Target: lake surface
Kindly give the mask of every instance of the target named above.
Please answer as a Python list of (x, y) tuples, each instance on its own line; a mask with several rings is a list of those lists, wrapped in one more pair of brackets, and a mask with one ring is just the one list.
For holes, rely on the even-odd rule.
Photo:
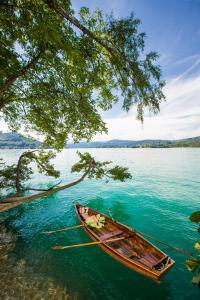
[[(106, 254), (97, 246), (57, 251), (50, 249), (54, 245), (64, 245), (88, 242), (91, 238), (81, 229), (74, 230), (58, 234), (45, 235), (41, 232), (79, 224), (74, 209), (74, 203), (80, 202), (108, 214), (107, 207), (112, 213), (113, 217), (121, 222), (154, 236), (177, 247), (193, 250), (193, 244), (198, 238), (195, 225), (189, 221), (189, 217), (192, 212), (200, 209), (200, 149), (178, 149), (87, 149), (91, 153), (99, 160), (111, 160), (115, 163), (129, 167), (134, 178), (124, 183), (89, 180), (88, 179), (74, 187), (60, 192), (49, 197), (30, 202), (0, 215), (0, 222), (5, 221), (6, 225), (18, 235), (16, 246), (12, 255), (17, 259), (23, 258), (35, 273), (46, 278), (52, 278), (60, 287), (66, 287), (69, 293), (76, 294), (77, 299), (89, 300), (96, 299), (110, 299), (114, 300), (131, 299), (200, 299), (200, 290), (191, 284), (191, 274), (187, 272), (184, 263), (186, 256), (162, 245), (157, 245), (177, 262), (165, 278), (162, 284), (158, 285), (149, 279), (127, 268)], [(70, 168), (77, 159), (76, 150), (68, 149), (59, 154), (55, 160), (55, 164), (61, 172), (62, 183), (69, 182), (81, 175), (70, 174)], [(1, 150), (0, 156), (10, 163), (14, 163), (22, 150)], [(43, 187), (48, 183), (55, 180), (36, 174), (32, 181), (32, 186)]]

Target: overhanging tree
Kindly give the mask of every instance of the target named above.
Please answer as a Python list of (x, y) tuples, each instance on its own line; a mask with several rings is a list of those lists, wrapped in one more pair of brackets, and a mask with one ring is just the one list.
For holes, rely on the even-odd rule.
[[(4, 0), (0, 2), (1, 13), (0, 20), (1, 24), (0, 55), (1, 63), (0, 86), (0, 106), (1, 116), (6, 122), (11, 130), (17, 130), (21, 129), (36, 132), (45, 137), (44, 144), (59, 150), (63, 148), (69, 137), (76, 142), (83, 139), (90, 140), (96, 133), (107, 132), (106, 125), (101, 118), (99, 110), (109, 110), (118, 100), (123, 99), (122, 108), (128, 111), (132, 104), (137, 104), (138, 117), (142, 122), (145, 107), (155, 113), (159, 111), (159, 104), (164, 98), (162, 91), (163, 83), (159, 66), (155, 63), (158, 57), (155, 52), (146, 53), (144, 50), (145, 34), (139, 31), (140, 21), (132, 15), (123, 19), (115, 19), (112, 15), (105, 18), (100, 10), (96, 10), (93, 14), (85, 7), (81, 9), (77, 18), (69, 0), (64, 0)], [(31, 172), (27, 164), (26, 168)]]
[(154, 112), (158, 112), (160, 103), (164, 98), (162, 91), (163, 83), (160, 74), (160, 69), (156, 64), (157, 54), (153, 52), (145, 54), (144, 49), (145, 34), (138, 31), (140, 21), (132, 15), (124, 19), (116, 19), (112, 16), (106, 19), (98, 9), (92, 15), (87, 8), (82, 8), (79, 13), (79, 20), (75, 18), (70, 1), (62, 0), (31, 1), (19, 0), (5, 0), (0, 3), (1, 13), (1, 52), (0, 105), (2, 116), (12, 130), (17, 130), (21, 127), (40, 133), (46, 137), (45, 142), (58, 148), (62, 148), (69, 136), (78, 141), (83, 138), (89, 139), (98, 132), (106, 131), (106, 127), (99, 114), (99, 109), (107, 110), (120, 99), (120, 93), (123, 98), (123, 108), (128, 110), (133, 103), (138, 106), (138, 118), (143, 120), (143, 111), (146, 106)]
[[(59, 186), (55, 185), (47, 189), (41, 189), (33, 188), (29, 186), (25, 185), (26, 181), (31, 178), (32, 172), (32, 168), (28, 165), (32, 162), (35, 161), (37, 165), (39, 172), (44, 173), (49, 176), (52, 176), (56, 178), (60, 176), (59, 171), (56, 171), (53, 166), (50, 162), (50, 156), (51, 158), (55, 155), (51, 152), (47, 153), (43, 151), (38, 156), (35, 152), (37, 151), (27, 151), (22, 154), (19, 158), (18, 163), (15, 165), (8, 166), (5, 168), (0, 169), (0, 178), (2, 179), (1, 188), (9, 189), (10, 188), (15, 190), (15, 193), (11, 196), (5, 199), (1, 200), (0, 205), (0, 212), (4, 211), (17, 206), (28, 201), (33, 200), (50, 195), (56, 192), (69, 188), (78, 184), (84, 180), (87, 176), (91, 179), (101, 179), (105, 177), (114, 180), (124, 181), (127, 179), (133, 178), (126, 167), (121, 167), (117, 165), (113, 167), (109, 167), (111, 161), (98, 162), (88, 153), (81, 154), (83, 153), (78, 152), (80, 159), (77, 163), (72, 166), (71, 172), (83, 172), (82, 176), (76, 180), (67, 184)], [(25, 195), (23, 194), (28, 191), (38, 191), (42, 193), (40, 193), (29, 195)]]

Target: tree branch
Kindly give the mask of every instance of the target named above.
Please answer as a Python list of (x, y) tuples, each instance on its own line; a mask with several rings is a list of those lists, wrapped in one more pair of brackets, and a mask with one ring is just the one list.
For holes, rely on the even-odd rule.
[[(100, 45), (105, 48), (110, 55), (112, 61), (112, 58), (115, 59), (117, 58), (116, 51), (122, 56), (126, 55), (124, 54), (123, 54), (121, 50), (116, 48), (116, 45), (113, 45), (113, 48), (111, 47), (100, 38), (96, 36), (93, 32), (88, 29), (83, 25), (80, 23), (78, 19), (77, 19), (73, 16), (71, 16), (69, 12), (58, 5), (55, 0), (44, 0), (45, 3), (53, 10), (58, 14), (62, 16), (72, 24), (89, 37), (93, 40), (94, 40)], [(124, 80), (119, 67), (118, 68), (117, 64), (113, 64), (119, 73), (122, 83)], [(131, 67), (131, 63), (129, 59), (126, 56), (126, 61), (129, 65), (129, 67)], [(133, 77), (132, 76), (132, 80), (135, 85), (135, 83), (136, 79)], [(124, 68), (126, 68), (127, 70), (127, 68), (124, 64)]]
[(88, 168), (80, 178), (68, 184), (64, 185), (60, 187), (54, 188), (39, 194), (26, 196), (24, 197), (17, 197), (17, 199), (14, 197), (7, 198), (0, 201), (0, 212), (6, 211), (10, 209), (20, 205), (26, 202), (40, 198), (48, 196), (56, 192), (69, 188), (78, 184), (84, 180), (85, 178), (89, 173), (93, 165), (94, 161), (95, 160), (91, 160)]
[(0, 110), (4, 108), (5, 104), (6, 104), (4, 98), (6, 92), (17, 79), (22, 76), (26, 74), (26, 72), (35, 66), (39, 60), (42, 54), (44, 53), (45, 49), (44, 47), (41, 47), (37, 54), (31, 59), (31, 61), (22, 68), (14, 75), (7, 79), (6, 80), (2, 86), (0, 88)]
[(16, 189), (16, 194), (13, 196), (15, 197), (19, 196), (22, 191), (21, 189), (20, 180), (21, 165), (23, 160), (23, 158), (28, 156), (32, 153), (38, 151), (36, 150), (32, 150), (34, 151), (29, 151), (25, 152), (20, 156), (17, 164), (16, 175), (16, 179), (15, 183)]
[(113, 54), (113, 50), (100, 38), (97, 37), (94, 33), (89, 30), (83, 25), (79, 22), (79, 20), (72, 16), (70, 14), (67, 10), (65, 10), (56, 3), (56, 1), (52, 0), (44, 0), (45, 3), (52, 9), (57, 13), (62, 16), (81, 31), (92, 39), (96, 41), (99, 45), (103, 46), (110, 54)]
[(33, 188), (27, 188), (22, 191), (48, 191), (53, 189), (61, 183), (61, 179), (58, 183), (51, 187), (47, 189), (43, 189)]

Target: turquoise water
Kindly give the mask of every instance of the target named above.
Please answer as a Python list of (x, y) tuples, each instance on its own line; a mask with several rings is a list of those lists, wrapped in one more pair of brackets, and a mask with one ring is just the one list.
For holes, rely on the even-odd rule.
[[(107, 213), (107, 207), (111, 210), (113, 217), (121, 222), (147, 233), (175, 246), (191, 250), (194, 242), (198, 238), (195, 225), (190, 222), (188, 218), (192, 211), (200, 209), (200, 149), (93, 149), (87, 150), (100, 160), (111, 160), (115, 163), (128, 166), (134, 178), (124, 183), (87, 180), (72, 188), (58, 193), (49, 197), (31, 202), (0, 215), (0, 221), (5, 221), (8, 227), (16, 232), (19, 237), (13, 254), (17, 259), (21, 258), (25, 259), (28, 265), (32, 267), (35, 273), (54, 279), (58, 285), (63, 286), (72, 294), (77, 293), (77, 298), (86, 300), (95, 299), (187, 299), (200, 299), (200, 291), (190, 283), (191, 274), (187, 272), (184, 263), (186, 256), (160, 245), (158, 246), (176, 261), (175, 265), (165, 278), (162, 284), (158, 285), (149, 279), (127, 268), (106, 254), (97, 246), (59, 251), (53, 251), (50, 246), (57, 245), (64, 245), (87, 242), (91, 240), (86, 233), (79, 229), (68, 232), (46, 236), (40, 233), (45, 230), (51, 230), (78, 224), (74, 209), (74, 205), (77, 201), (101, 211)], [(70, 174), (70, 168), (77, 158), (75, 150), (65, 150), (55, 159), (55, 164), (61, 172), (62, 182), (69, 182), (80, 175)], [(15, 161), (20, 154), (21, 150), (1, 150), (1, 156), (11, 163)], [(32, 185), (43, 185), (51, 180), (36, 173), (32, 181)]]

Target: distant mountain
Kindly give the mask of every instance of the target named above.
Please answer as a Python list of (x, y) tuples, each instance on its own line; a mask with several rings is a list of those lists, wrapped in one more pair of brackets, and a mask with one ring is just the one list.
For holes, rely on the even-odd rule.
[[(153, 148), (159, 148), (182, 147), (200, 147), (200, 137), (195, 137), (191, 138), (177, 140), (149, 140), (151, 139), (137, 141), (127, 140), (118, 140), (118, 139), (102, 142), (83, 142), (75, 144), (70, 144), (66, 145), (66, 148), (148, 148), (146, 147)], [(0, 133), (0, 149), (33, 149), (38, 148), (42, 143), (36, 140), (29, 139), (20, 134), (16, 133)]]
[(190, 138), (178, 140), (141, 140), (137, 141), (127, 140), (112, 140), (104, 142), (83, 142), (75, 144), (69, 144), (65, 147), (70, 148), (140, 148), (140, 147), (144, 148), (148, 147), (155, 148), (160, 148), (165, 147), (163, 148), (176, 147), (200, 147), (200, 137), (192, 137), (194, 138)]
[(39, 147), (41, 143), (39, 141), (27, 138), (20, 134), (16, 133), (0, 133), (0, 148), (7, 149), (34, 149)]

